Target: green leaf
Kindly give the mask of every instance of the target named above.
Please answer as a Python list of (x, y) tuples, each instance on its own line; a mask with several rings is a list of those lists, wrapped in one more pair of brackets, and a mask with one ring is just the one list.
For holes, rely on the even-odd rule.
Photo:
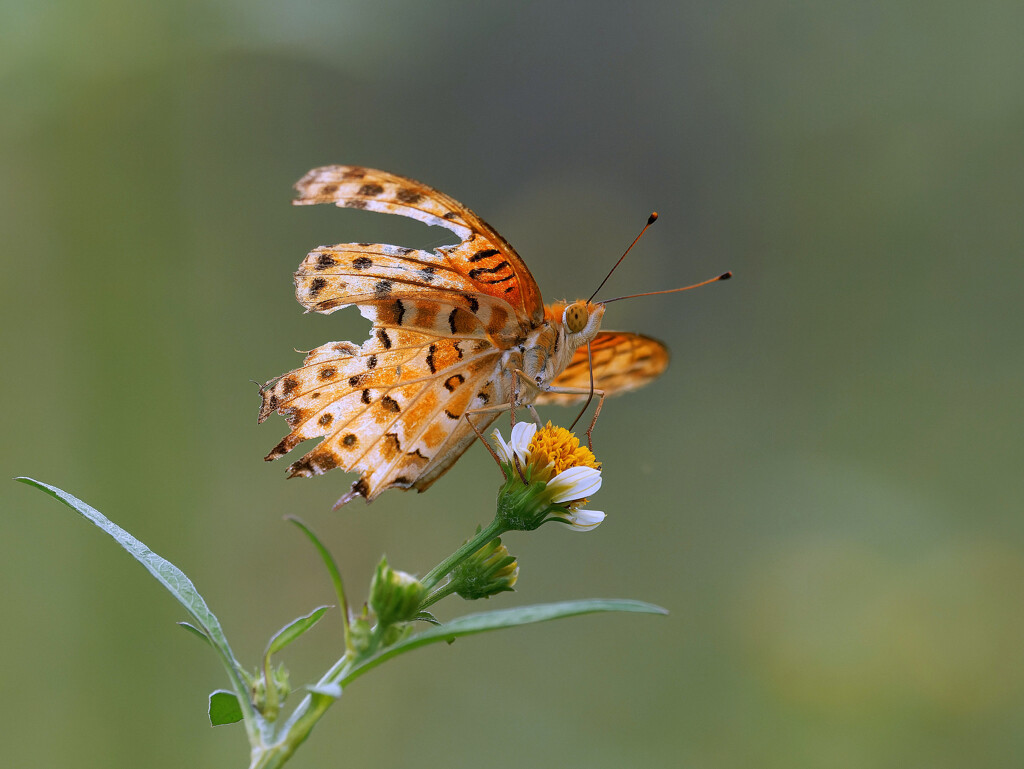
[(213, 727), (235, 723), (243, 719), (243, 714), (237, 696), (232, 692), (225, 690), (216, 690), (209, 695), (209, 719)]
[(72, 495), (58, 488), (27, 477), (20, 477), (15, 480), (31, 485), (52, 496), (77, 512), (110, 536), (150, 572), (183, 606), (196, 623), (196, 629), (202, 633), (218, 653), (236, 691), (245, 692), (244, 672), (234, 656), (218, 620), (186, 575), (176, 566), (152, 551), (143, 543), (105, 517), (98, 511)]
[(196, 636), (206, 643), (211, 644), (210, 640), (203, 631), (199, 629), (187, 622), (183, 621), (176, 622), (176, 624), (192, 634)]
[(668, 613), (664, 608), (648, 603), (625, 599), (590, 599), (512, 608), (466, 615), (438, 627), (434, 627), (400, 641), (353, 668), (344, 678), (343, 683), (347, 683), (387, 660), (419, 647), (443, 641), (450, 643), (457, 638), (494, 630), (542, 622), (567, 617), (600, 612), (624, 612), (658, 614), (664, 615)]
[(277, 632), (272, 638), (268, 645), (265, 657), (270, 657), (298, 638), (316, 624), (331, 606), (321, 606), (309, 614), (298, 618)]
[(346, 639), (346, 649), (350, 646), (348, 642), (349, 622), (348, 605), (342, 578), (336, 563), (329, 551), (310, 528), (296, 516), (285, 516), (286, 520), (290, 521), (305, 533), (319, 553), (332, 581), (338, 600), (338, 605), (341, 612)]

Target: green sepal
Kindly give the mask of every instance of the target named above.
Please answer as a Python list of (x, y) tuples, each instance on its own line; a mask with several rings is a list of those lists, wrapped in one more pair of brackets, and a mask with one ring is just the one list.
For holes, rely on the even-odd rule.
[(237, 697), (234, 693), (226, 690), (216, 690), (209, 695), (208, 716), (213, 727), (240, 722), (244, 717)]
[(530, 466), (525, 471), (526, 483), (521, 479), (517, 471), (513, 470), (506, 481), (499, 490), (496, 509), (496, 519), (500, 521), (505, 531), (531, 531), (536, 529), (548, 520), (552, 513), (561, 510), (561, 506), (551, 503), (546, 481), (531, 482)]

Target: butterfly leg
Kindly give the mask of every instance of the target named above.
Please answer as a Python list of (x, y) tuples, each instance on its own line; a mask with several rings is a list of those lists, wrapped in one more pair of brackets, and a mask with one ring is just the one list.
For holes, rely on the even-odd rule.
[(533, 404), (529, 404), (527, 407), (531, 413), (535, 422), (538, 427), (542, 426), (541, 420), (537, 411)]
[[(587, 347), (589, 382), (589, 392), (588, 397), (581, 410), (570, 426), (569, 430), (572, 430), (588, 408), (593, 399), (594, 393), (594, 379), (593, 368), (592, 349), (589, 341)], [(588, 431), (588, 447), (592, 449), (590, 442), (590, 431)], [(597, 411), (600, 412), (600, 404)], [(593, 423), (590, 428), (593, 429)]]
[(501, 467), (501, 461), (494, 450), (474, 423), (470, 417), (471, 414), (490, 411), (500, 411), (505, 409), (500, 407), (495, 407), (491, 409), (484, 408), (466, 411), (463, 415), (470, 426), (483, 445), (485, 446), (498, 466)]
[[(588, 448), (592, 449), (592, 433), (599, 415), (602, 409), (604, 400), (607, 394), (605, 390), (586, 388), (558, 387), (552, 387), (544, 391), (548, 393), (578, 395), (588, 395), (592, 398), (595, 394), (598, 398), (598, 402), (592, 419), (586, 433), (588, 440)], [(581, 412), (570, 428), (570, 431), (583, 413)]]
[(516, 422), (516, 413), (515, 411), (519, 396), (520, 390), (519, 385), (521, 380), (520, 378), (523, 373), (518, 369), (512, 369), (512, 381), (510, 402), (508, 405), (510, 412), (510, 418), (511, 420), (510, 429), (514, 427)]
[[(502, 471), (507, 481), (508, 476), (506, 475), (500, 459), (489, 443), (485, 439), (470, 417), (471, 414), (494, 413), (512, 409), (512, 403), (507, 403), (494, 406), (468, 410), (464, 414), (465, 418), (478, 437), (485, 446)], [(518, 475), (523, 482), (526, 483), (526, 478), (518, 456), (514, 452), (512, 459)]]
[[(535, 384), (531, 378), (525, 372), (520, 369), (512, 369), (513, 379), (513, 403), (526, 406), (539, 428), (542, 424), (539, 415), (533, 403), (528, 403), (524, 404), (518, 399), (521, 391), (517, 385), (521, 382), (531, 387), (538, 392), (546, 392), (542, 388)], [(514, 415), (514, 405), (512, 425), (514, 426), (515, 422)]]

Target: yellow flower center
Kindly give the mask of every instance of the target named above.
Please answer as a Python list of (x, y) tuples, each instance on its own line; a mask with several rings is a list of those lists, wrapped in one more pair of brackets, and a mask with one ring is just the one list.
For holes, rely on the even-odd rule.
[(601, 465), (589, 448), (580, 445), (579, 439), (565, 428), (553, 426), (549, 420), (548, 424), (536, 431), (528, 446), (528, 451), (531, 463), (540, 468), (550, 467), (553, 476), (569, 468), (582, 466), (600, 469)]

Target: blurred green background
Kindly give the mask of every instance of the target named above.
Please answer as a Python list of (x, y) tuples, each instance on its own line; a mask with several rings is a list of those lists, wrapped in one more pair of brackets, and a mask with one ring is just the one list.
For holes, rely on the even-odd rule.
[[(285, 481), (285, 464), (261, 461), (287, 429), (279, 416), (258, 427), (255, 385), (300, 363), (296, 350), (367, 335), (357, 312), (303, 316), (290, 277), (307, 251), (320, 244), (367, 240), (423, 247), (450, 242), (444, 231), (394, 217), (328, 208), (292, 209), (290, 185), (314, 165), (367, 164), (418, 178), (470, 205), (518, 247), (548, 299), (586, 296), (655, 208), (663, 216), (611, 282), (607, 295), (680, 286), (733, 268), (736, 280), (698, 291), (610, 305), (604, 325), (662, 337), (674, 352), (669, 373), (645, 391), (609, 402), (595, 437), (607, 480), (594, 504), (610, 518), (587, 537), (552, 528), (506, 538), (522, 567), (518, 593), (492, 600), (487, 608), (588, 596), (635, 597), (668, 606), (670, 617), (593, 616), (472, 639), (406, 656), (353, 685), (293, 761), (296, 768), (317, 766), (974, 767), (1018, 766), (1024, 751), (1024, 536), (1022, 463), (1024, 107), (1021, 3), (604, 2), (99, 2), (0, 3), (0, 187), (2, 367), (10, 398), (2, 413), (2, 471), (56, 483), (90, 502), (186, 570), (219, 615), (240, 658), (252, 664), (272, 631), (333, 596), (316, 556), (281, 516), (299, 513), (329, 542), (358, 597), (382, 552), (398, 567), (422, 573), (490, 517), (498, 472), (477, 447), (425, 495), (388, 492), (372, 505), (328, 510), (351, 476)], [(7, 481), (0, 485), (1, 739), (5, 767), (245, 766), (247, 745), (241, 727), (208, 728), (204, 698), (225, 682), (212, 654), (173, 625), (184, 613), (123, 551), (51, 499)], [(311, 680), (339, 651), (339, 625), (332, 617), (285, 656), (297, 685)], [(441, 604), (443, 617), (468, 607)]]

